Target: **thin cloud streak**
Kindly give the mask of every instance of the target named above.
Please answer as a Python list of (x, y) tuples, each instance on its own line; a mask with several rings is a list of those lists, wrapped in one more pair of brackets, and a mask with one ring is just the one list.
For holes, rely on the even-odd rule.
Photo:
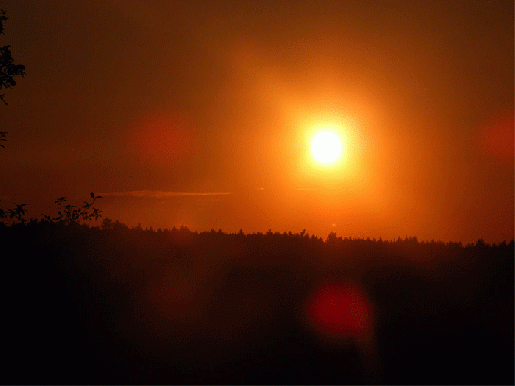
[(164, 198), (182, 196), (210, 196), (231, 195), (231, 192), (184, 192), (162, 191), (158, 191), (143, 190), (139, 191), (115, 192), (104, 193), (100, 193), (101, 196), (130, 197), (136, 197), (159, 198)]

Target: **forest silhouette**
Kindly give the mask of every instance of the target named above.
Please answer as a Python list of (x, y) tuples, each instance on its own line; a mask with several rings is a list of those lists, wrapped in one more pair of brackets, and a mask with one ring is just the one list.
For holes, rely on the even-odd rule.
[[(133, 227), (105, 218), (99, 227), (85, 223), (97, 211), (87, 201), (82, 209), (82, 223), (71, 207), (57, 216), (25, 221), (13, 215), (12, 224), (0, 223), (0, 242), (4, 253), (5, 335), (4, 346), (9, 355), (2, 374), (6, 383), (239, 383), (290, 383), (483, 384), (509, 384), (513, 381), (514, 241), (490, 245), (480, 240), (475, 244), (418, 241), (415, 237), (394, 240), (343, 238), (332, 233), (325, 239), (304, 233), (256, 233), (192, 232), (186, 227), (153, 230)], [(315, 329), (306, 308), (309, 300), (327, 285), (357, 288), (370, 306), (370, 340), (375, 349), (368, 349), (352, 324), (344, 324), (343, 338)], [(335, 305), (345, 309), (334, 311), (340, 321), (360, 318), (349, 302)]]

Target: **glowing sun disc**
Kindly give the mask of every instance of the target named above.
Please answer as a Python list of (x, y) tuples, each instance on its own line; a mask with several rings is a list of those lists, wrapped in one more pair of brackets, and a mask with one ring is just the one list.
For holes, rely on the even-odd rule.
[(333, 132), (329, 131), (321, 131), (314, 137), (311, 143), (311, 151), (315, 159), (319, 162), (325, 164), (329, 164), (335, 161), (340, 157), (342, 150), (341, 140), (338, 135)]

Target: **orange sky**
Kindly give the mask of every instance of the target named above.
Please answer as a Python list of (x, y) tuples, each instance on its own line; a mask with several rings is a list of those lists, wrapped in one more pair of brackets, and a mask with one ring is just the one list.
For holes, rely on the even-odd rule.
[[(9, 132), (5, 150), (0, 148), (0, 206), (26, 202), (29, 217), (54, 210), (53, 200), (64, 195), (79, 205), (92, 191), (105, 197), (98, 203), (105, 216), (132, 225), (167, 227), (184, 225), (199, 231), (221, 228), (228, 232), (302, 231), (324, 237), (333, 230), (340, 236), (392, 239), (409, 235), (424, 240), (500, 242), (514, 237), (514, 1), (226, 1), (109, 0), (104, 2), (3, 0), (0, 6), (9, 16), (0, 45), (10, 44), (16, 62), (25, 65), (27, 76), (5, 95), (9, 106), (0, 106), (0, 129)], [(317, 166), (309, 154), (310, 139), (318, 129), (336, 129), (344, 139), (344, 157), (332, 167)]]

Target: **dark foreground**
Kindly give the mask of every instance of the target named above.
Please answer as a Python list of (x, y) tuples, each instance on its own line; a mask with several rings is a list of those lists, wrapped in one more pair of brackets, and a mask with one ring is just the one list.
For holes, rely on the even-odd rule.
[(152, 232), (120, 226), (107, 230), (42, 223), (0, 228), (2, 267), (2, 377), (2, 384), (297, 384), (514, 384), (514, 243), (492, 246), (481, 244), (464, 247), (459, 244), (420, 243), (413, 239), (390, 242), (339, 239), (334, 236), (325, 241), (302, 234), (229, 235), (217, 232), (198, 234), (183, 230)]

